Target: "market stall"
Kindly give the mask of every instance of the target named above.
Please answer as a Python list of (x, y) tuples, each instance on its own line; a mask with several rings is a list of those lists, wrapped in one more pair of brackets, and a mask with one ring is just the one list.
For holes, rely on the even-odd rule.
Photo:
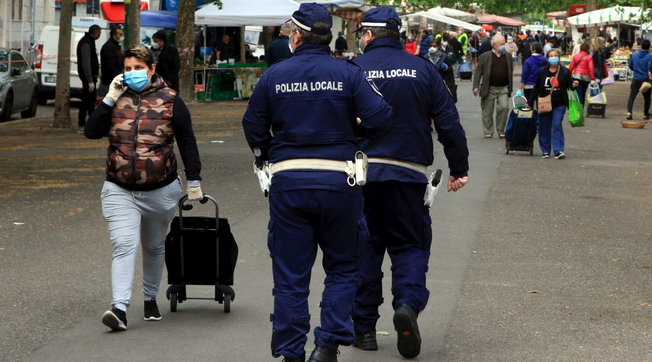
[[(244, 27), (249, 25), (264, 26), (278, 26), (289, 20), (293, 12), (297, 10), (299, 6), (296, 2), (289, 0), (222, 0), (222, 6), (220, 7), (212, 3), (204, 6), (195, 12), (195, 24), (204, 27), (204, 39), (206, 39), (205, 30), (207, 26), (216, 27), (241, 27), (241, 34), (245, 33)], [(247, 98), (251, 96), (254, 87), (266, 67), (265, 63), (237, 63), (233, 60), (225, 63), (220, 63), (210, 66), (198, 66), (194, 67), (195, 75), (195, 91), (198, 100), (223, 100)], [(241, 47), (244, 53), (245, 41), (244, 36), (241, 36)]]
[(499, 27), (516, 28), (521, 27), (527, 25), (520, 21), (516, 20), (506, 17), (497, 15), (487, 14), (483, 14), (478, 16), (478, 24), (486, 25), (490, 25), (494, 27)]
[(422, 18), (424, 18), (430, 21), (442, 24), (447, 27), (456, 28), (460, 27), (470, 31), (478, 31), (481, 27), (477, 25), (473, 24), (454, 18), (443, 15), (437, 11), (432, 11), (433, 9), (427, 11), (423, 11), (415, 13), (402, 16), (402, 18), (406, 19), (408, 23), (418, 21)]

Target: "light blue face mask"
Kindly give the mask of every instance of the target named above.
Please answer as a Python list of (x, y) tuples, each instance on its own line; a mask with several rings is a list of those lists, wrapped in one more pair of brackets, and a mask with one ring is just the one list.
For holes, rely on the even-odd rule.
[(137, 92), (141, 91), (149, 84), (149, 80), (146, 69), (142, 70), (136, 70), (128, 72), (124, 74), (124, 82), (128, 87)]
[(505, 45), (501, 45), (498, 49), (499, 52), (504, 53), (506, 52), (506, 48)]
[(560, 58), (558, 57), (551, 57), (547, 59), (552, 66), (557, 66), (559, 63)]

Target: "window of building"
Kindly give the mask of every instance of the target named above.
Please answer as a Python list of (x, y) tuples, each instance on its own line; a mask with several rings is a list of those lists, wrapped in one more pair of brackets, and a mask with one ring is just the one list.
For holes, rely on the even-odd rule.
[(12, 20), (22, 20), (23, 18), (23, 0), (14, 0), (12, 3), (13, 6), (12, 11)]

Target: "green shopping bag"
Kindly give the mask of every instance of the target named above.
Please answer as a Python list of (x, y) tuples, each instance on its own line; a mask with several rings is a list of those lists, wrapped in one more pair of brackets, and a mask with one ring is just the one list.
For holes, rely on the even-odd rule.
[(580, 127), (584, 126), (584, 117), (583, 106), (579, 99), (577, 92), (574, 90), (567, 90), (568, 95), (569, 103), (568, 111), (569, 109), (568, 120), (572, 127)]

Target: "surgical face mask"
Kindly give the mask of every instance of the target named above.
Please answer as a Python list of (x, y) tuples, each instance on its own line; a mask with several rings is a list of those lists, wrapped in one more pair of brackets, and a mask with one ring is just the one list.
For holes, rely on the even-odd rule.
[(363, 54), (364, 54), (364, 49), (366, 48), (367, 44), (367, 42), (363, 39), (365, 39), (365, 35), (363, 34), (364, 35), (360, 38), (359, 43), (360, 53)]
[(408, 39), (407, 37), (408, 41), (412, 41), (415, 39), (412, 37), (408, 37)]
[(441, 43), (442, 47), (447, 47), (448, 46), (448, 42), (444, 41)]
[(118, 40), (119, 43), (123, 43), (125, 39), (124, 35), (122, 38), (121, 36)]
[(559, 57), (550, 57), (551, 58), (548, 58), (549, 63), (553, 66), (557, 66), (559, 63)]
[(156, 50), (160, 48), (160, 46), (157, 42), (153, 42), (152, 47), (152, 48)]
[(500, 47), (499, 45), (498, 51), (502, 53), (505, 53), (506, 51), (505, 45), (501, 45)]
[(148, 71), (145, 69), (141, 70), (135, 70), (128, 72), (124, 74), (124, 82), (128, 87), (137, 92), (141, 91), (149, 84)]

